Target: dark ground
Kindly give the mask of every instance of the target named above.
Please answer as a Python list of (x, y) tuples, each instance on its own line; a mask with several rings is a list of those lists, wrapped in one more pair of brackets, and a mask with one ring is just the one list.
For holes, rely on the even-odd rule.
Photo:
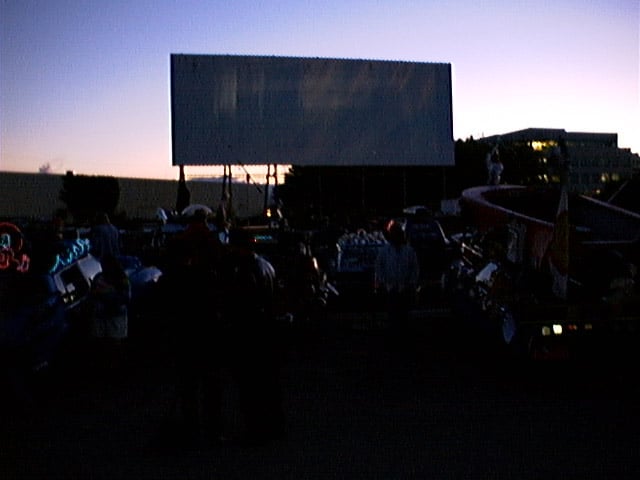
[[(548, 363), (528, 369), (497, 352), (476, 333), (460, 334), (456, 322), (441, 312), (423, 312), (414, 318), (411, 334), (399, 348), (391, 348), (375, 314), (334, 314), (330, 328), (287, 329), (288, 349), (281, 375), (287, 421), (286, 438), (262, 446), (212, 445), (189, 449), (156, 449), (152, 443), (171, 408), (174, 397), (172, 367), (159, 343), (139, 337), (133, 343), (127, 374), (117, 380), (94, 378), (79, 360), (42, 382), (38, 403), (22, 412), (5, 408), (1, 419), (0, 479), (217, 479), (292, 478), (460, 479), (527, 478), (609, 479), (640, 478), (640, 387), (633, 369), (601, 364), (595, 370), (586, 364)], [(233, 387), (228, 388), (225, 405), (229, 425), (238, 425)]]

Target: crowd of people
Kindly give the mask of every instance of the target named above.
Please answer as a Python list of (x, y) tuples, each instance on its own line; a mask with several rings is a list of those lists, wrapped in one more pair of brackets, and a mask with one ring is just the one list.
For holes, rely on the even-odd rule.
[[(159, 327), (165, 329), (172, 368), (175, 376), (175, 401), (167, 413), (167, 424), (158, 431), (158, 441), (181, 447), (195, 443), (236, 441), (249, 445), (261, 444), (285, 435), (286, 416), (283, 407), (280, 374), (286, 351), (281, 335), (281, 302), (285, 301), (295, 316), (307, 319), (314, 315), (316, 292), (322, 288), (322, 270), (305, 240), (290, 241), (285, 248), (289, 267), (276, 269), (271, 261), (256, 251), (249, 233), (242, 229), (229, 229), (230, 223), (218, 210), (217, 215), (203, 210), (194, 210), (183, 229), (166, 237), (162, 244), (162, 275), (155, 291), (163, 321)], [(96, 378), (113, 381), (128, 368), (132, 284), (123, 262), (126, 253), (119, 230), (103, 212), (96, 215), (88, 233), (90, 252), (100, 265), (100, 271), (91, 278), (85, 309), (87, 367)], [(389, 324), (398, 333), (407, 327), (408, 313), (418, 286), (420, 269), (415, 251), (408, 242), (406, 233), (399, 223), (391, 223), (386, 232), (388, 242), (376, 261), (376, 291), (387, 300)], [(242, 421), (240, 426), (230, 421), (223, 400), (230, 389), (237, 393), (237, 411), (241, 413)], [(64, 228), (56, 223), (55, 230), (60, 237)], [(290, 286), (283, 295), (282, 281)]]
[[(244, 229), (232, 229), (228, 243), (221, 241), (216, 228), (209, 227), (207, 212), (199, 210), (194, 213), (185, 229), (167, 241), (163, 277), (162, 296), (166, 305), (165, 311), (175, 328), (171, 333), (176, 371), (176, 400), (169, 418), (172, 429), (168, 436), (183, 443), (207, 441), (215, 443), (236, 440), (249, 445), (261, 444), (284, 436), (286, 422), (279, 376), (286, 348), (282, 341), (277, 320), (278, 284), (286, 275), (291, 288), (287, 297), (295, 311), (303, 316), (309, 315), (306, 288), (318, 288), (314, 259), (303, 242), (293, 243), (290, 261), (300, 267), (298, 274), (276, 270), (271, 262), (256, 251), (251, 234)], [(386, 231), (387, 243), (376, 258), (375, 272), (377, 291), (386, 301), (389, 327), (395, 338), (401, 340), (407, 333), (409, 311), (414, 303), (419, 284), (420, 267), (416, 251), (409, 243), (404, 226), (397, 222), (390, 222)], [(238, 408), (243, 419), (241, 431), (233, 431), (222, 407), (223, 394), (230, 388), (237, 390)], [(233, 385), (226, 383), (231, 378)]]
[[(275, 332), (274, 300), (276, 284), (276, 272), (270, 263), (251, 248), (251, 243), (241, 236), (226, 243), (208, 226), (206, 211), (195, 211), (185, 230), (168, 240), (162, 290), (166, 312), (175, 328), (171, 335), (176, 372), (176, 402), (168, 420), (174, 428), (166, 436), (174, 442), (177, 437), (181, 444), (205, 441), (213, 442), (238, 441), (250, 444), (260, 444), (284, 434), (284, 417), (280, 400), (279, 363), (281, 350)], [(242, 431), (229, 431), (229, 421), (223, 417), (222, 400), (226, 388), (238, 389), (238, 408), (243, 417)], [(234, 385), (224, 384), (223, 378), (233, 378)]]

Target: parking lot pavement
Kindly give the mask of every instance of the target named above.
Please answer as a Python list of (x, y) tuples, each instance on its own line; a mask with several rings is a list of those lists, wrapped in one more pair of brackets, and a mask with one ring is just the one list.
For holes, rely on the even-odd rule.
[[(128, 371), (120, 378), (97, 378), (79, 365), (43, 383), (40, 402), (23, 412), (4, 410), (0, 460), (1, 478), (147, 479), (302, 478), (457, 478), (640, 478), (640, 392), (631, 378), (604, 371), (588, 372), (577, 366), (549, 364), (527, 369), (510, 361), (475, 334), (460, 332), (456, 323), (442, 311), (415, 312), (410, 332), (402, 338), (389, 338), (380, 313), (334, 313), (326, 324), (282, 330), (287, 348), (281, 374), (287, 425), (285, 438), (260, 446), (212, 445), (156, 450), (152, 442), (174, 402), (173, 371), (166, 352), (159, 343), (147, 344), (139, 340), (132, 352)], [(239, 425), (233, 382), (229, 381), (223, 405), (230, 426)]]

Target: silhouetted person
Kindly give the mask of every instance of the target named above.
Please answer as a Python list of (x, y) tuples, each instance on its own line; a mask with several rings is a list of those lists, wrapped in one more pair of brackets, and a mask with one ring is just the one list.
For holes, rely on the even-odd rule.
[(90, 250), (92, 254), (100, 260), (108, 255), (118, 257), (121, 253), (119, 230), (111, 222), (107, 213), (103, 212), (96, 213), (95, 220), (90, 232)]
[(59, 241), (64, 239), (64, 232), (67, 215), (67, 212), (63, 209), (57, 209), (54, 213), (51, 224), (54, 238)]
[(199, 441), (203, 434), (217, 439), (222, 433), (222, 423), (220, 411), (221, 391), (220, 381), (221, 355), (223, 340), (218, 319), (215, 283), (217, 264), (220, 252), (220, 245), (214, 233), (207, 225), (205, 211), (199, 210), (194, 213), (185, 230), (174, 237), (167, 243), (167, 258), (163, 279), (163, 294), (169, 320), (167, 325), (173, 346), (177, 379), (177, 406), (183, 422), (181, 426), (186, 442)]
[(176, 211), (180, 214), (186, 207), (190, 205), (191, 194), (187, 186), (184, 171), (184, 166), (180, 164), (179, 169), (179, 178), (177, 195), (176, 202)]
[(430, 213), (426, 208), (419, 208), (414, 215), (409, 217), (405, 228), (407, 239), (410, 244), (415, 250), (419, 260), (420, 276), (420, 283), (421, 287), (431, 286), (439, 280), (441, 274), (448, 265), (449, 261), (447, 249), (448, 245), (448, 240), (440, 224)]
[(231, 241), (224, 256), (222, 271), (220, 276), (222, 297), (224, 301), (222, 317), (230, 336), (228, 357), (233, 375), (238, 385), (240, 408), (244, 418), (245, 431), (241, 441), (250, 445), (259, 444), (281, 437), (284, 432), (284, 418), (282, 407), (279, 375), (282, 350), (275, 320), (274, 306), (276, 283), (276, 273), (273, 266), (263, 257), (254, 252), (246, 232), (232, 230)]
[(409, 311), (415, 301), (419, 278), (419, 264), (416, 252), (408, 243), (403, 226), (399, 223), (393, 220), (387, 225), (386, 234), (388, 242), (380, 249), (375, 262), (375, 284), (377, 291), (385, 295), (389, 327), (398, 334), (405, 331), (408, 325)]
[(501, 182), (501, 177), (504, 170), (504, 166), (502, 162), (500, 157), (500, 153), (498, 147), (494, 147), (491, 152), (487, 156), (487, 162), (488, 176), (487, 185), (499, 185)]
[(108, 253), (100, 261), (102, 270), (92, 279), (90, 294), (92, 309), (91, 335), (95, 341), (94, 358), (104, 371), (108, 372), (122, 366), (122, 362), (124, 358), (124, 343), (128, 336), (128, 308), (131, 298), (131, 285), (128, 277), (118, 258)]
[(229, 237), (231, 224), (230, 205), (230, 197), (229, 193), (224, 191), (215, 213), (215, 224), (219, 239), (221, 243), (225, 244), (229, 243)]
[(296, 320), (307, 321), (312, 320), (320, 306), (321, 291), (325, 278), (315, 257), (312, 253), (309, 245), (303, 241), (296, 241), (289, 249), (289, 258), (287, 271), (281, 273), (280, 278), (284, 278), (286, 290), (286, 306), (293, 315)]

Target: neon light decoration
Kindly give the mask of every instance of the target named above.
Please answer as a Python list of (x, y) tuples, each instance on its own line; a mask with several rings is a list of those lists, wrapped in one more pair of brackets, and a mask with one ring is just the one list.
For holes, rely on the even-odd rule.
[(65, 250), (62, 252), (56, 255), (52, 266), (49, 271), (50, 275), (73, 263), (82, 257), (87, 255), (90, 250), (90, 239), (76, 239), (69, 241), (65, 241)]
[(14, 269), (19, 272), (23, 273), (28, 271), (30, 266), (30, 259), (28, 255), (22, 251), (24, 247), (24, 242), (23, 235), (19, 228), (14, 224), (6, 222), (0, 222), (0, 270)]

